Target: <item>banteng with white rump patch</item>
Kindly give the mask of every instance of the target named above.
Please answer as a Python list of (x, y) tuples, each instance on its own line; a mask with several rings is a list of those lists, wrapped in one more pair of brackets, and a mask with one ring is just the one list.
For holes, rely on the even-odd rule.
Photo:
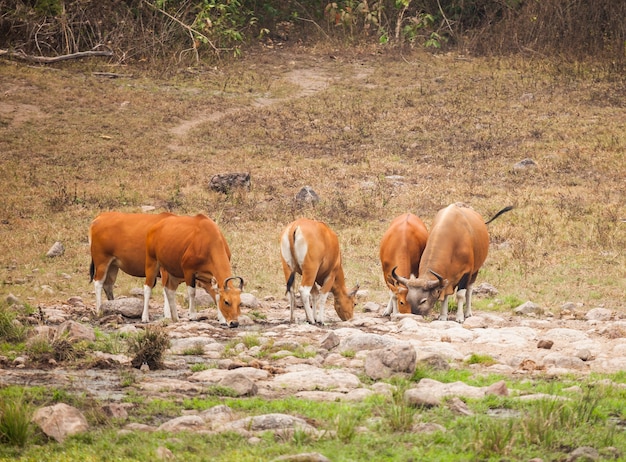
[(382, 316), (388, 316), (399, 312), (406, 314), (418, 309), (414, 299), (413, 305), (409, 305), (407, 299), (408, 287), (392, 275), (392, 269), (407, 279), (418, 274), (420, 260), (428, 239), (428, 231), (422, 220), (414, 214), (408, 213), (395, 217), (381, 239), (379, 253), (385, 282), (391, 293), (389, 302)]
[(231, 253), (226, 240), (216, 223), (205, 215), (199, 214), (193, 217), (187, 216), (175, 216), (164, 219), (148, 230), (146, 245), (146, 279), (144, 289), (144, 307), (142, 322), (149, 322), (149, 302), (152, 289), (155, 285), (158, 272), (163, 268), (168, 274), (167, 283), (163, 285), (171, 312), (171, 316), (174, 321), (178, 320), (175, 297), (177, 288), (183, 281), (187, 286), (189, 305), (189, 318), (193, 320), (196, 316), (195, 303), (195, 289), (197, 284), (206, 289), (216, 302), (218, 309), (218, 318), (220, 323), (232, 327), (239, 327), (238, 318), (240, 314), (240, 298), (244, 283), (241, 277), (233, 276), (230, 263)]
[(457, 290), (456, 296), (458, 305), (456, 321), (460, 323), (472, 315), (471, 308), (471, 298), (472, 288), (480, 269), (487, 257), (489, 245), (489, 237), (486, 225), (502, 214), (512, 209), (511, 205), (503, 209), (487, 222), (473, 209), (463, 203), (457, 203), (440, 210), (434, 218), (428, 240), (421, 259), (418, 277), (405, 278), (397, 275), (395, 269), (391, 271), (393, 277), (408, 288), (407, 300), (410, 305), (418, 307), (410, 312), (414, 314), (427, 315), (438, 300), (443, 300), (439, 320), (448, 320), (448, 297)]
[(348, 294), (345, 281), (338, 239), (336, 234), (324, 223), (313, 220), (301, 218), (293, 222), (286, 227), (281, 236), (281, 258), (289, 296), (290, 310), (290, 322), (294, 323), (294, 313), (296, 302), (294, 285), (296, 273), (302, 275), (301, 284), (299, 289), (307, 320), (311, 324), (324, 324), (324, 315), (325, 303), (330, 291), (334, 297), (334, 307), (340, 319), (344, 321), (352, 319), (355, 305), (354, 298), (358, 289), (358, 283)]

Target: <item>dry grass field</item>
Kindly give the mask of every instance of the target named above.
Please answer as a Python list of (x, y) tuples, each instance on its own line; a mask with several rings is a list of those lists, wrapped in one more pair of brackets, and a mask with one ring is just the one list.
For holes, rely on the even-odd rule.
[[(358, 280), (371, 301), (387, 303), (378, 257), (378, 243), (391, 218), (410, 210), (429, 225), (437, 210), (457, 200), (468, 203), (487, 218), (510, 203), (516, 208), (489, 225), (493, 246), (478, 281), (493, 284), (501, 293), (492, 308), (508, 310), (514, 303), (531, 300), (553, 311), (568, 301), (626, 312), (626, 82), (591, 64), (524, 58), (487, 58), (419, 53), (403, 54), (364, 50), (294, 49), (259, 49), (240, 60), (205, 69), (184, 69), (165, 75), (151, 69), (116, 67), (97, 60), (36, 67), (3, 59), (0, 66), (0, 293), (15, 295), (32, 305), (59, 303), (77, 294), (91, 307), (95, 301), (88, 273), (90, 259), (86, 233), (90, 222), (101, 210), (141, 211), (143, 205), (180, 214), (206, 213), (220, 225), (230, 243), (235, 271), (258, 298), (284, 296), (278, 241), (281, 228), (295, 217), (307, 216), (327, 221), (339, 234), (348, 286)], [(207, 188), (212, 175), (230, 172), (250, 172), (251, 190), (220, 194)], [(316, 207), (300, 208), (293, 196), (307, 184), (322, 198)], [(116, 291), (122, 295), (143, 282), (120, 274)], [(52, 259), (44, 256), (56, 240), (66, 246), (64, 255)], [(531, 158), (537, 166), (518, 170), (514, 165)], [(122, 73), (119, 78), (104, 78), (96, 72)]]

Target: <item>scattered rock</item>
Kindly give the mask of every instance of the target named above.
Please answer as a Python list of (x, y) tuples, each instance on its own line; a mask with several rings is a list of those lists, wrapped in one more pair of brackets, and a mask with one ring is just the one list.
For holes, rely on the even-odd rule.
[(102, 408), (104, 412), (108, 417), (121, 420), (126, 420), (128, 417), (128, 413), (125, 406), (121, 404), (117, 403), (111, 403), (103, 406)]
[(568, 462), (593, 462), (599, 460), (600, 456), (599, 452), (595, 448), (583, 446), (576, 449), (569, 454), (566, 460)]
[(542, 339), (538, 341), (537, 348), (544, 349), (551, 349), (554, 344), (555, 343), (551, 340), (546, 339)]
[(542, 315), (544, 311), (540, 306), (532, 302), (528, 301), (514, 309), (514, 313), (522, 315)]
[(44, 407), (37, 410), (33, 417), (33, 422), (38, 425), (47, 436), (53, 438), (61, 444), (68, 436), (87, 431), (89, 427), (87, 420), (79, 410), (64, 403), (59, 403), (52, 406)]
[(614, 313), (610, 310), (605, 308), (595, 308), (588, 311), (585, 315), (585, 319), (589, 320), (602, 321), (610, 321)]
[(156, 455), (158, 460), (172, 460), (175, 458), (173, 452), (167, 448), (163, 446), (159, 446), (156, 451)]
[(452, 397), (447, 403), (448, 407), (452, 412), (456, 414), (470, 416), (474, 414), (469, 408), (466, 403), (461, 400), (460, 398), (456, 397)]
[(537, 163), (533, 160), (529, 158), (526, 158), (514, 164), (513, 169), (514, 172), (518, 172), (525, 171), (533, 169), (537, 167)]
[(62, 256), (64, 253), (65, 249), (62, 243), (57, 241), (52, 246), (48, 251), (46, 254), (47, 257), (52, 258)]
[(130, 319), (136, 319), (141, 318), (143, 311), (143, 299), (139, 299), (134, 297), (122, 297), (114, 300), (106, 300), (102, 302), (101, 309), (103, 315), (119, 314)]
[(196, 415), (187, 415), (179, 417), (166, 421), (158, 427), (159, 431), (173, 432), (186, 431), (197, 431), (205, 427), (205, 422), (200, 416)]
[(231, 389), (235, 392), (236, 396), (253, 396), (257, 394), (258, 389), (256, 384), (251, 380), (243, 374), (239, 373), (233, 373), (225, 376), (219, 383), (220, 387), (221, 386), (227, 387)]
[(94, 329), (90, 326), (85, 325), (74, 321), (67, 321), (58, 326), (55, 336), (55, 339), (59, 339), (65, 337), (69, 340), (76, 341), (84, 340), (91, 341), (95, 341), (96, 338)]
[(288, 455), (282, 456), (272, 460), (274, 462), (331, 462), (331, 460), (321, 454), (317, 453), (300, 453), (302, 454)]
[(324, 338), (321, 342), (320, 347), (325, 349), (327, 350), (331, 350), (336, 347), (340, 344), (340, 339), (334, 331), (330, 331)]
[(309, 186), (305, 186), (295, 195), (294, 200), (297, 206), (313, 205), (317, 205), (319, 203), (320, 199), (317, 193)]
[(432, 379), (422, 378), (416, 387), (410, 389), (405, 392), (405, 398), (410, 404), (418, 406), (439, 406), (444, 398), (451, 396), (461, 396), (469, 398), (481, 398), (488, 394), (495, 394), (505, 396), (508, 394), (508, 390), (504, 382), (499, 382), (488, 387), (476, 387), (470, 386), (462, 382), (442, 383)]
[(399, 343), (382, 349), (371, 351), (366, 357), (364, 365), (366, 375), (375, 380), (388, 378), (397, 373), (404, 373), (409, 374), (413, 373), (415, 369), (417, 356), (414, 347), (408, 343)]
[(234, 189), (243, 189), (250, 190), (251, 178), (250, 173), (226, 173), (224, 174), (217, 174), (212, 177), (208, 185), (211, 190), (225, 194), (229, 193)]
[(484, 282), (473, 288), (472, 293), (473, 295), (489, 297), (492, 297), (498, 294), (498, 290), (492, 285)]

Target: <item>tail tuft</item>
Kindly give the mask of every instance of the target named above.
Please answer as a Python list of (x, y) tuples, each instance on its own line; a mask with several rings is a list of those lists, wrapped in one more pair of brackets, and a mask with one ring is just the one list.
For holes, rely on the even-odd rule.
[(95, 274), (95, 266), (93, 260), (91, 260), (90, 267), (90, 271), (89, 269), (90, 275), (90, 283), (93, 282)]
[(286, 294), (289, 293), (292, 288), (293, 285), (295, 280), (295, 270), (294, 272), (293, 270), (288, 279), (286, 287)]
[(485, 224), (489, 224), (501, 215), (513, 209), (515, 207), (511, 206), (507, 206), (494, 215), (491, 219), (485, 222)]

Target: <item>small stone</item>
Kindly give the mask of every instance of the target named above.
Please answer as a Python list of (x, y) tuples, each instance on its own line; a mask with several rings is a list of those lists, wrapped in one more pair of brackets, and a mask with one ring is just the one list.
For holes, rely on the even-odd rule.
[(537, 348), (544, 349), (551, 349), (554, 344), (554, 343), (552, 340), (542, 339), (538, 341)]
[(63, 255), (65, 250), (63, 245), (62, 243), (57, 241), (53, 245), (48, 251), (46, 255), (48, 257), (52, 258), (57, 257)]

